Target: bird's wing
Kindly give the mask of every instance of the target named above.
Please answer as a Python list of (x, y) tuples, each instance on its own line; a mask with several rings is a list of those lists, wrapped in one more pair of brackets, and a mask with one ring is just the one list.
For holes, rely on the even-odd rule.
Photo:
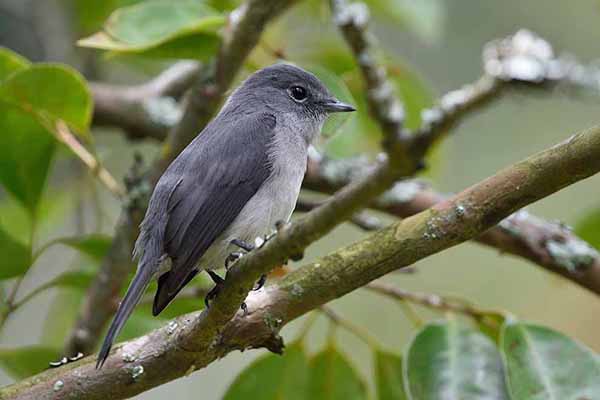
[(164, 231), (164, 251), (172, 260), (172, 269), (160, 278), (153, 311), (156, 316), (197, 272), (196, 264), (203, 254), (234, 220), (246, 204), (270, 175), (271, 167), (268, 158), (268, 147), (274, 138), (275, 118), (272, 114), (263, 113), (257, 115), (241, 116), (225, 130), (216, 128), (214, 123), (186, 150), (183, 165), (175, 166), (175, 174), (169, 179), (171, 190), (169, 194), (166, 225)]

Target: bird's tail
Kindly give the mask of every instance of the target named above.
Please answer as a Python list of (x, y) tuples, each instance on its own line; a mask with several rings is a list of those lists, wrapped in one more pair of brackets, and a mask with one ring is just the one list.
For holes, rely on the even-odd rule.
[(132, 281), (128, 289), (124, 298), (119, 305), (117, 312), (110, 326), (98, 355), (96, 366), (97, 369), (101, 368), (106, 360), (110, 352), (113, 343), (126, 321), (129, 317), (142, 296), (151, 280), (154, 273), (154, 269), (147, 265), (141, 265)]

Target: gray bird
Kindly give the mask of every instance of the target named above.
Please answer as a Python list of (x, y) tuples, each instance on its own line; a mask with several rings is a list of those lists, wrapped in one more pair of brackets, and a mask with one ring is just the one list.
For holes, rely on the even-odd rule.
[[(200, 270), (207, 270), (218, 288), (223, 279), (210, 270), (220, 267), (236, 247), (252, 248), (245, 243), (269, 232), (277, 222), (289, 220), (296, 203), (307, 164), (307, 153), (310, 143), (319, 133), (329, 113), (354, 111), (353, 107), (337, 100), (313, 74), (288, 64), (277, 64), (258, 71), (245, 80), (231, 95), (218, 114), (169, 166), (155, 187), (135, 245), (134, 256), (139, 258), (137, 271), (120, 305), (99, 352), (96, 367), (101, 367), (108, 356), (113, 342), (144, 292), (152, 278), (158, 276), (158, 286), (153, 305), (153, 315), (158, 315)], [(213, 289), (211, 297), (218, 292)]]

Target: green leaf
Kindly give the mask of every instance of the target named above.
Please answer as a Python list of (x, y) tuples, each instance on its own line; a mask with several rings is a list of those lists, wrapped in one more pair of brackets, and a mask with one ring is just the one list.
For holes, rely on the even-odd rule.
[(78, 24), (83, 31), (88, 33), (101, 27), (103, 22), (110, 16), (111, 12), (120, 7), (124, 7), (142, 1), (140, 0), (106, 0), (100, 1), (78, 0), (71, 0)]
[(421, 124), (421, 114), (424, 109), (431, 107), (434, 103), (434, 97), (432, 89), (429, 86), (419, 75), (414, 69), (395, 61), (388, 64), (388, 70), (389, 76), (395, 87), (397, 93), (400, 97), (403, 103), (405, 112), (405, 126), (412, 130), (417, 129)]
[(293, 343), (287, 347), (283, 355), (268, 354), (257, 359), (241, 372), (228, 389), (223, 400), (244, 400), (248, 399), (275, 400), (283, 399), (290, 400), (304, 400), (309, 398), (307, 394), (308, 384), (308, 362), (303, 348), (300, 343)]
[(50, 164), (55, 148), (55, 141), (39, 123), (26, 112), (16, 107), (0, 102), (0, 183), (34, 216), (48, 175)]
[(375, 377), (377, 392), (377, 400), (408, 400), (404, 388), (403, 376), (402, 359), (400, 356), (394, 354), (381, 351), (377, 351), (375, 354)]
[(78, 237), (60, 238), (52, 241), (52, 243), (58, 243), (66, 245), (83, 253), (96, 260), (102, 260), (107, 253), (112, 243), (112, 237), (102, 234), (92, 234)]
[(504, 382), (503, 368), (500, 355), (492, 342), (483, 334), (470, 328), (462, 326), (457, 320), (453, 319), (448, 321), (427, 324), (415, 337), (410, 344), (406, 353), (404, 373), (410, 398), (414, 400), (445, 400), (466, 399), (470, 400), (483, 399), (508, 399)]
[(360, 400), (367, 399), (366, 387), (364, 383), (350, 364), (334, 347), (329, 346), (324, 350), (316, 355), (310, 360), (309, 365), (310, 376), (309, 381), (309, 399), (320, 400)]
[(27, 271), (31, 264), (31, 253), (29, 247), (14, 239), (0, 227), (0, 280), (8, 279), (23, 275)]
[(49, 287), (63, 287), (83, 290), (88, 288), (94, 278), (96, 274), (93, 270), (82, 270), (78, 271), (68, 271), (59, 275), (54, 279), (49, 282)]
[(103, 30), (79, 41), (79, 46), (108, 50), (118, 53), (133, 53), (157, 57), (205, 59), (217, 49), (220, 40), (217, 33), (225, 22), (225, 17), (199, 0), (182, 0), (175, 2), (164, 0), (152, 0), (119, 9), (113, 12), (105, 24)]
[(34, 375), (47, 369), (49, 362), (55, 361), (60, 358), (60, 350), (51, 347), (37, 346), (30, 346), (11, 349), (0, 349), (0, 365), (5, 372), (15, 379), (22, 379)]
[(575, 233), (581, 238), (597, 249), (600, 249), (600, 208), (587, 213), (578, 221), (578, 222), (575, 226)]
[(91, 96), (84, 79), (77, 71), (68, 66), (55, 64), (37, 64), (29, 68), (19, 71), (13, 74), (0, 85), (0, 99), (18, 106), (22, 109), (52, 123), (59, 118), (71, 126), (79, 133), (83, 135), (87, 134), (91, 120), (92, 106)]
[(25, 69), (30, 65), (29, 61), (24, 58), (18, 54), (4, 47), (0, 47), (0, 82), (5, 79), (11, 74), (15, 72), (20, 70)]
[(441, 0), (422, 0), (418, 1), (408, 0), (367, 0), (367, 4), (372, 8), (377, 15), (389, 19), (399, 26), (416, 34), (422, 39), (431, 42), (438, 41), (444, 31), (446, 13), (445, 2)]
[(502, 334), (501, 342), (508, 378), (508, 387), (512, 398), (522, 400), (567, 400), (596, 399), (600, 398), (600, 360), (597, 354), (560, 333), (544, 327), (526, 323), (517, 323), (506, 324)]

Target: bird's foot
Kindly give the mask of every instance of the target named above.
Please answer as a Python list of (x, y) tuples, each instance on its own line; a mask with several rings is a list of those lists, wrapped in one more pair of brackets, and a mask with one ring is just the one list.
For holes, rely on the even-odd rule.
[(236, 238), (231, 240), (230, 243), (231, 244), (238, 247), (241, 251), (236, 251), (231, 253), (226, 257), (225, 262), (225, 267), (227, 271), (232, 263), (238, 260), (251, 251), (262, 247), (267, 241), (276, 234), (270, 234), (262, 237), (257, 237), (254, 242), (254, 244), (249, 243), (241, 239)]
[[(225, 282), (225, 280), (213, 271), (207, 269), (207, 272), (215, 284), (215, 285), (206, 295), (204, 300), (206, 308), (210, 308), (210, 303), (218, 296), (222, 289)], [(243, 311), (246, 316), (248, 314), (248, 310), (247, 306), (245, 302), (243, 302), (240, 307)]]
[(72, 357), (63, 357), (59, 360), (54, 362), (50, 362), (49, 365), (50, 368), (56, 368), (72, 362), (78, 361), (84, 357), (83, 353), (79, 352), (74, 356)]
[(210, 302), (216, 298), (222, 289), (225, 280), (218, 275), (218, 274), (211, 270), (207, 270), (207, 272), (215, 284), (215, 285), (206, 295), (204, 300), (206, 308), (210, 308)]
[(234, 239), (229, 242), (232, 244), (247, 252), (249, 252), (255, 249), (255, 245), (249, 243), (241, 239)]
[(230, 265), (236, 261), (241, 258), (246, 254), (242, 252), (232, 252), (226, 257), (224, 266), (226, 270), (229, 270)]

